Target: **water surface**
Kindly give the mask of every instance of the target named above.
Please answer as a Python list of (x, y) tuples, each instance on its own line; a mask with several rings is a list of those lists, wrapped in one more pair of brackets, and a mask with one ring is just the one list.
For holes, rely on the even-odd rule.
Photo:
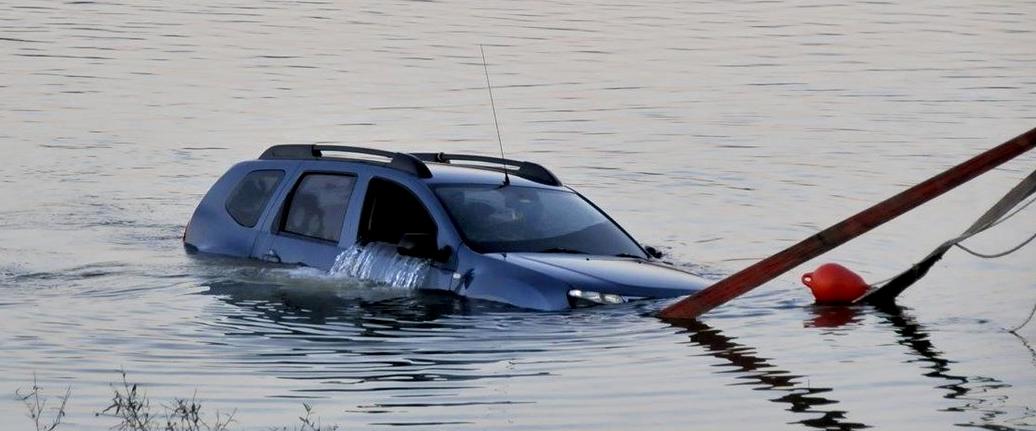
[[(186, 256), (178, 242), (186, 221), (208, 186), (230, 165), (277, 143), (334, 143), (410, 151), (497, 152), (478, 44), (484, 43), (508, 155), (547, 164), (567, 183), (596, 201), (644, 243), (663, 247), (673, 262), (712, 278), (731, 273), (978, 152), (1036, 126), (1036, 3), (1031, 1), (859, 2), (517, 2), (495, 1), (441, 2), (368, 1), (68, 2), (13, 0), (0, 4), (0, 371), (0, 416), (15, 429), (31, 426), (13, 391), (30, 386), (34, 374), (51, 395), (72, 387), (67, 429), (104, 430), (113, 422), (93, 414), (106, 406), (121, 368), (158, 403), (195, 393), (208, 410), (236, 411), (237, 430), (294, 424), (306, 401), (325, 422), (351, 429), (918, 429), (1036, 429), (1035, 326), (1010, 334), (1036, 301), (1036, 246), (997, 260), (979, 260), (954, 250), (905, 295), (898, 310), (815, 308), (795, 279), (825, 260), (842, 261), (873, 281), (888, 278), (961, 230), (1036, 165), (1036, 155), (1026, 155), (706, 316), (699, 324), (678, 328), (652, 317), (664, 301), (561, 313), (536, 313), (358, 283), (318, 274)], [(968, 243), (985, 252), (1007, 249), (1036, 230), (1032, 209)]]

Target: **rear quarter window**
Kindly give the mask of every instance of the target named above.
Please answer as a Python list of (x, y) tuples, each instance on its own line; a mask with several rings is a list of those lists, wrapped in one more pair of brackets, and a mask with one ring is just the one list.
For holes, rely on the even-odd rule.
[(241, 180), (230, 194), (226, 202), (226, 210), (237, 223), (246, 227), (254, 227), (257, 223), (277, 187), (284, 176), (284, 171), (278, 170), (258, 170), (249, 173)]

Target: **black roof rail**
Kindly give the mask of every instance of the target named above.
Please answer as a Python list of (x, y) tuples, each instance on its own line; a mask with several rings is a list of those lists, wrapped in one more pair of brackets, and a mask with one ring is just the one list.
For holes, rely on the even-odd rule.
[(378, 156), (388, 158), (389, 162), (385, 164), (391, 168), (410, 173), (420, 178), (428, 178), (432, 176), (430, 171), (423, 161), (411, 154), (359, 147), (328, 145), (288, 144), (284, 145), (276, 145), (269, 148), (260, 155), (259, 160), (279, 159), (312, 160), (324, 158), (324, 152), (352, 153)]
[(507, 169), (509, 165), (518, 169), (509, 169), (508, 172), (517, 176), (539, 183), (552, 186), (562, 186), (561, 181), (550, 171), (541, 165), (531, 162), (485, 156), (441, 153), (412, 153), (412, 155), (425, 162), (449, 163), (453, 161), (470, 161), (497, 164), (501, 165), (501, 169)]

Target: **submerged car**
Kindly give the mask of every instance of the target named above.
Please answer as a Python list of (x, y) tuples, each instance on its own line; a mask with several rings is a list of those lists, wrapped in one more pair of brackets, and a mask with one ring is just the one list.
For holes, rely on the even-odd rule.
[(499, 158), (445, 153), (398, 153), (366, 148), (322, 145), (274, 145), (257, 159), (236, 164), (214, 184), (199, 204), (185, 230), (183, 240), (187, 251), (330, 269), (342, 252), (357, 246), (389, 244), (398, 255), (422, 259), (429, 264), (416, 288), (446, 291), (466, 297), (500, 302), (536, 310), (558, 310), (596, 304), (614, 304), (642, 298), (670, 298), (695, 292), (707, 285), (703, 279), (659, 261), (662, 254), (650, 247), (643, 247), (612, 219), (583, 196), (563, 185), (553, 173), (536, 163)]

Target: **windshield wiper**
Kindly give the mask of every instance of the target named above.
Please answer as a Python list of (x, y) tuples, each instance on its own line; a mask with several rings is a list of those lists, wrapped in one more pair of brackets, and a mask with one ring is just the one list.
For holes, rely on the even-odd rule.
[(542, 253), (555, 253), (576, 254), (591, 254), (584, 251), (579, 250), (560, 247), (553, 247), (539, 251)]
[(617, 253), (619, 254), (615, 254), (612, 256), (618, 257), (633, 258), (642, 260), (646, 258), (642, 257), (644, 256), (640, 256), (627, 253)]

